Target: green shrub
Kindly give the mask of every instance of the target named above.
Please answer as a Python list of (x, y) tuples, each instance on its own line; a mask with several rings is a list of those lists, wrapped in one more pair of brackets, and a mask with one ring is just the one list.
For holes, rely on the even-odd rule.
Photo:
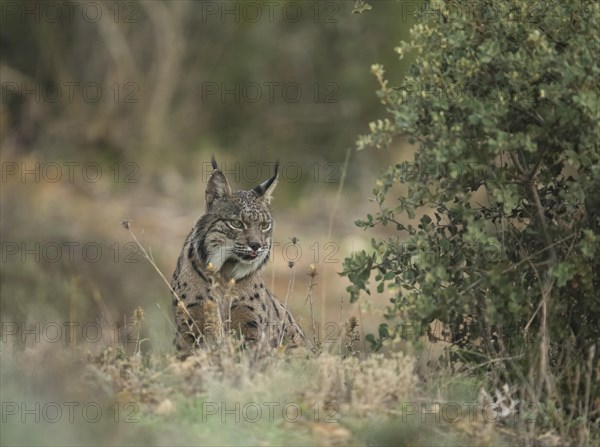
[[(382, 65), (371, 67), (381, 86), (377, 93), (389, 116), (370, 125), (371, 133), (358, 139), (358, 150), (368, 147), (389, 148), (401, 136), (418, 145), (414, 161), (392, 165), (379, 177), (373, 196), (381, 211), (356, 224), (361, 227), (394, 226), (399, 234), (386, 240), (372, 240), (372, 250), (357, 252), (345, 260), (343, 273), (352, 281), (348, 289), (353, 302), (373, 287), (389, 296), (390, 304), (378, 334), (368, 337), (376, 349), (387, 339), (400, 335), (404, 323), (417, 321), (424, 335), (433, 320), (441, 321), (452, 345), (452, 358), (500, 368), (503, 379), (528, 377), (545, 393), (538, 399), (549, 399), (575, 416), (593, 417), (593, 396), (599, 392), (598, 385), (591, 385), (585, 404), (572, 405), (573, 396), (584, 397), (585, 385), (573, 387), (567, 371), (580, 371), (592, 376), (594, 349), (600, 339), (600, 233), (599, 222), (600, 196), (599, 113), (599, 41), (600, 5), (591, 1), (506, 2), (426, 2), (418, 23), (411, 29), (411, 39), (395, 48), (401, 57), (415, 58), (403, 80), (387, 81)], [(397, 197), (391, 192), (400, 183), (408, 192)]]

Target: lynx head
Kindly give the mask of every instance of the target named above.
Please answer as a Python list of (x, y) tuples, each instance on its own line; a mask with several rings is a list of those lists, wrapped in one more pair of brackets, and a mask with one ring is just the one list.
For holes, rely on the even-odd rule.
[(225, 176), (219, 169), (213, 156), (212, 161), (213, 172), (209, 178), (205, 194), (206, 202), (205, 215), (199, 220), (194, 244), (204, 262), (211, 263), (214, 269), (221, 272), (225, 277), (239, 280), (260, 269), (268, 259), (272, 241), (273, 221), (269, 206), (272, 193), (277, 183), (278, 171), (278, 163), (275, 164), (275, 171), (272, 177), (249, 191), (232, 191)]

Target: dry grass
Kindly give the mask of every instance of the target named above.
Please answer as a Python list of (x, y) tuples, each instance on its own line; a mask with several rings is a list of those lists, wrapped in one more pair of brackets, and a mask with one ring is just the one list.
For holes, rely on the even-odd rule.
[[(83, 346), (69, 350), (59, 346), (41, 343), (24, 351), (3, 344), (2, 359), (5, 386), (3, 402), (23, 404), (30, 410), (41, 404), (41, 421), (35, 422), (31, 414), (21, 423), (22, 411), (11, 408), (2, 435), (3, 446), (26, 441), (29, 445), (62, 444), (77, 439), (80, 446), (102, 440), (103, 445), (123, 445), (145, 443), (155, 445), (180, 445), (206, 443), (213, 445), (362, 445), (372, 442), (390, 443), (386, 436), (394, 436), (394, 445), (410, 445), (434, 442), (439, 445), (460, 440), (465, 445), (495, 445), (500, 438), (494, 424), (485, 424), (485, 437), (479, 431), (480, 420), (473, 422), (461, 417), (460, 424), (451, 424), (444, 415), (444, 401), (432, 396), (426, 397), (426, 387), (415, 374), (415, 357), (398, 352), (388, 355), (372, 354), (361, 360), (355, 356), (343, 357), (332, 354), (287, 356), (275, 349), (257, 359), (253, 352), (241, 350), (231, 338), (227, 346), (200, 352), (182, 362), (175, 359), (173, 355), (134, 352), (128, 355), (124, 346), (108, 346), (91, 355)], [(76, 402), (73, 422), (64, 415), (56, 422), (51, 422), (53, 405), (65, 410), (65, 402)], [(102, 416), (89, 423), (79, 409), (84, 407), (101, 408)], [(50, 427), (61, 427), (50, 439), (43, 434)]]

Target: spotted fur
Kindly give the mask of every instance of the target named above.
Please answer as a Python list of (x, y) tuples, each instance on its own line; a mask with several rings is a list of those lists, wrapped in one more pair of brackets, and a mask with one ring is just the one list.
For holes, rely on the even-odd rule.
[(293, 346), (306, 344), (304, 333), (292, 315), (265, 286), (260, 271), (268, 259), (272, 243), (273, 220), (269, 207), (272, 192), (277, 183), (278, 169), (276, 164), (274, 176), (252, 190), (232, 192), (227, 180), (212, 158), (214, 170), (207, 184), (205, 213), (197, 221), (186, 239), (172, 279), (172, 289), (177, 294), (172, 301), (177, 330), (174, 343), (181, 356), (185, 356), (195, 348), (233, 330), (242, 334), (247, 343), (265, 340), (273, 347), (279, 346), (282, 341)]

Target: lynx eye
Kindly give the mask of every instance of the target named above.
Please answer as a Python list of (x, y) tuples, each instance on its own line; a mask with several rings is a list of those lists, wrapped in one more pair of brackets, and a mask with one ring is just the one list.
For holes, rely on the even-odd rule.
[(271, 226), (271, 222), (262, 222), (260, 225), (260, 229), (263, 231), (267, 231), (270, 230)]
[(234, 229), (238, 229), (239, 230), (244, 228), (244, 225), (242, 221), (238, 220), (231, 220), (227, 222), (230, 227)]

